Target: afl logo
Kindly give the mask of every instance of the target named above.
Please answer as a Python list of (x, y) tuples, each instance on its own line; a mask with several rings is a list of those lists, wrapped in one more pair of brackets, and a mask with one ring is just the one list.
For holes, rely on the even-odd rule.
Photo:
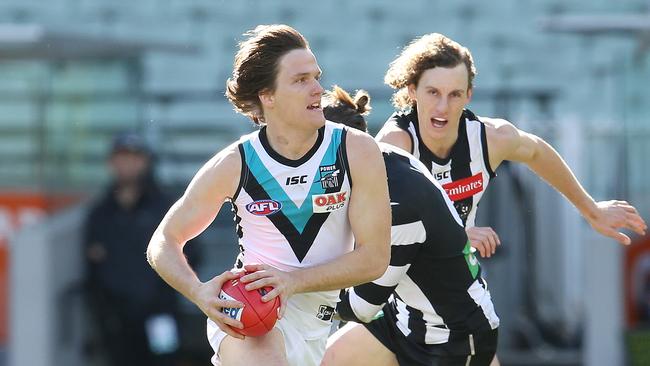
[(260, 200), (249, 203), (246, 207), (247, 211), (254, 215), (259, 216), (266, 216), (271, 215), (277, 212), (282, 208), (282, 204), (280, 202), (273, 200)]

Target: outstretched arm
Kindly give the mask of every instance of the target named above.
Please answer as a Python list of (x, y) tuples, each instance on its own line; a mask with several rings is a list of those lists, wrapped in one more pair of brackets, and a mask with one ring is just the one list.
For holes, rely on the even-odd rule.
[(200, 281), (189, 265), (182, 250), (186, 242), (201, 233), (213, 221), (225, 199), (232, 196), (238, 183), (241, 161), (236, 145), (231, 145), (206, 163), (195, 176), (182, 197), (171, 207), (154, 233), (148, 246), (147, 258), (150, 264), (166, 282), (194, 303), (226, 333), (237, 338), (244, 338), (239, 334), (234, 332), (230, 327), (244, 327), (241, 323), (225, 315), (220, 311), (222, 307), (243, 307), (239, 302), (220, 300), (218, 296), (223, 282), (239, 276), (229, 272), (225, 272), (204, 283)]
[(486, 121), (488, 143), (490, 154), (490, 163), (495, 169), (503, 160), (510, 160), (524, 163), (534, 172), (566, 197), (597, 232), (614, 239), (623, 244), (630, 244), (631, 240), (628, 236), (620, 232), (621, 229), (629, 229), (644, 236), (647, 225), (637, 212), (636, 208), (624, 201), (605, 201), (595, 202), (578, 181), (574, 174), (554, 148), (538, 136), (519, 130), (507, 121), (490, 119)]

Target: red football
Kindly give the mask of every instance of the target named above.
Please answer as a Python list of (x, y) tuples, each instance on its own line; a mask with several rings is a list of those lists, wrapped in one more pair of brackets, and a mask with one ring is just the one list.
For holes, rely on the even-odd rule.
[(257, 290), (247, 291), (244, 284), (237, 279), (233, 279), (225, 282), (222, 287), (219, 297), (225, 300), (234, 300), (242, 302), (245, 306), (242, 308), (222, 308), (222, 312), (233, 318), (242, 322), (245, 328), (241, 329), (232, 327), (234, 331), (246, 336), (260, 336), (265, 334), (273, 328), (277, 318), (277, 310), (280, 304), (278, 296), (269, 302), (263, 302), (260, 298), (273, 289), (270, 287), (265, 287)]

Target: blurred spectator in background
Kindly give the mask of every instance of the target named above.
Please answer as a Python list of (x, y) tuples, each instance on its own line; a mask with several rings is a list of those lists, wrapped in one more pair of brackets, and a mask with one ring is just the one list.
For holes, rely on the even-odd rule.
[(97, 327), (97, 339), (111, 365), (128, 366), (173, 365), (178, 347), (178, 335), (175, 317), (175, 293), (144, 261), (147, 244), (156, 227), (171, 204), (171, 200), (163, 194), (154, 178), (152, 152), (141, 137), (133, 133), (122, 133), (115, 138), (108, 160), (112, 179), (110, 186), (92, 207), (85, 223), (84, 244), (86, 267), (87, 298), (91, 316)]

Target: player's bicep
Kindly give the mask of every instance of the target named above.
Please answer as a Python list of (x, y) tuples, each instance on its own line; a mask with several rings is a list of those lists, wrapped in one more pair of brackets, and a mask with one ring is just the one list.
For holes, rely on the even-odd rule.
[(350, 197), (349, 218), (357, 247), (370, 246), (376, 251), (376, 255), (388, 262), (390, 230), (390, 208), (387, 183), (386, 170), (382, 156), (377, 145), (368, 135), (351, 133), (348, 139), (348, 154), (353, 185)]
[(506, 120), (496, 119), (486, 119), (485, 121), (488, 146), (490, 163), (494, 170), (500, 165), (502, 161), (506, 160), (526, 163), (533, 159), (537, 149), (537, 143), (539, 139), (535, 136), (519, 129)]
[(535, 157), (540, 148), (541, 139), (535, 135), (519, 130), (517, 130), (516, 142), (514, 147), (509, 154), (506, 159), (507, 160), (525, 163), (531, 162)]
[[(387, 252), (389, 243), (390, 218), (390, 208), (385, 165), (377, 146), (371, 141), (372, 146), (356, 150), (362, 153), (350, 158), (351, 172), (353, 185), (350, 197), (349, 218), (357, 245), (381, 245)], [(369, 145), (366, 140), (364, 144)]]
[(241, 167), (241, 159), (238, 152), (227, 148), (209, 161), (199, 170), (188, 186), (182, 197), (174, 203), (163, 219), (157, 231), (174, 242), (182, 244), (200, 234), (215, 218), (225, 200), (233, 195), (238, 185)]

